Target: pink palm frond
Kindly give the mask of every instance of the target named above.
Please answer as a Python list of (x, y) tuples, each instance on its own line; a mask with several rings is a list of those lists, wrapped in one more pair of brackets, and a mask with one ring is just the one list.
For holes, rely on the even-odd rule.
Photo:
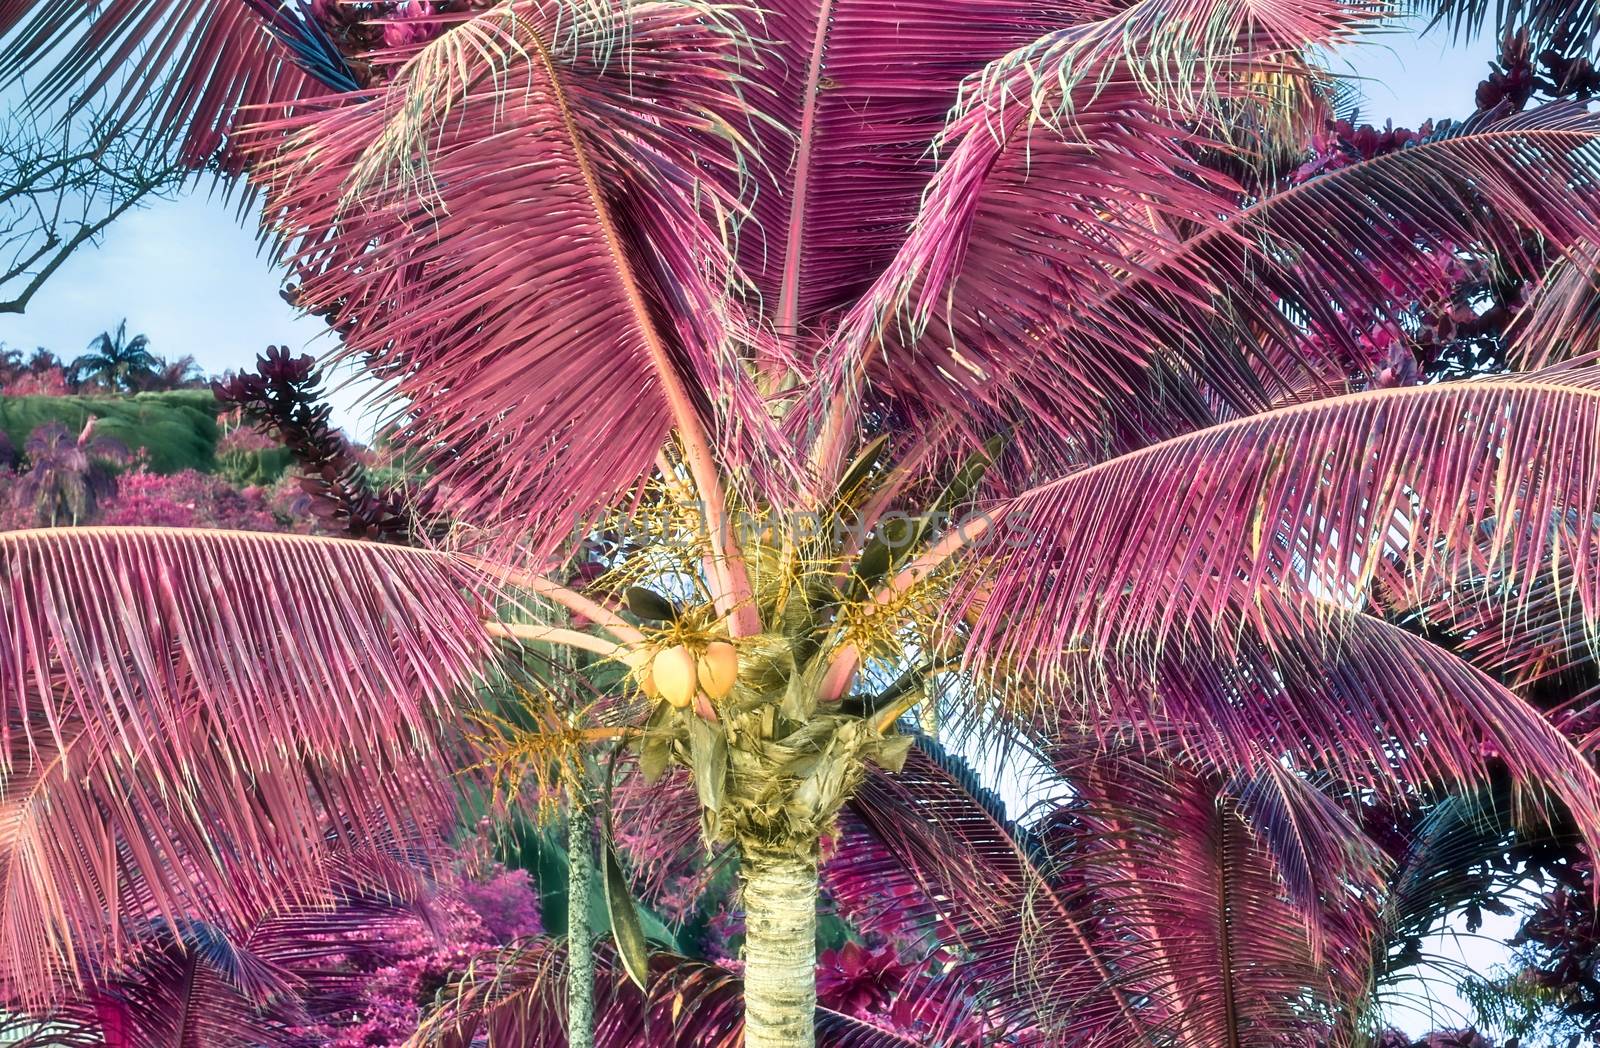
[(326, 839), (362, 842), (434, 837), (448, 809), (435, 740), (463, 686), (475, 680), (490, 649), (471, 590), (484, 582), (440, 553), (300, 536), (106, 527), (0, 535), (0, 619), (15, 642), (0, 652), (0, 816), (0, 981), (44, 999), (82, 977), (81, 963), (107, 964), (138, 950), (129, 930), (153, 919), (170, 924), (181, 915), (220, 924), (278, 902), (310, 902), (329, 889), (322, 863)]
[(765, 314), (782, 338), (793, 339), (811, 331), (829, 312), (848, 306), (890, 260), (912, 220), (933, 164), (932, 148), (961, 82), (991, 61), (1046, 32), (1092, 16), (1097, 5), (1078, 2), (1047, 8), (1004, 0), (909, 4), (867, 0), (782, 0), (751, 13), (751, 34), (768, 41), (748, 92), (752, 103), (769, 118), (750, 123), (754, 145), (752, 219), (739, 230), (740, 261), (753, 280)]
[(1053, 843), (1062, 855), (1063, 872), (1079, 881), (1082, 902), (1092, 910), (1095, 944), (1127, 992), (1160, 1018), (1151, 1031), (1132, 1036), (1117, 1030), (1099, 1030), (1064, 1002), (1054, 1043), (1131, 1046), (1164, 1036), (1195, 1044), (1238, 1046), (1259, 1043), (1346, 1045), (1357, 1042), (1346, 1025), (1364, 1000), (1372, 948), (1379, 932), (1378, 855), (1346, 826), (1316, 840), (1330, 897), (1319, 902), (1339, 936), (1320, 951), (1313, 947), (1304, 913), (1289, 896), (1268, 845), (1275, 826), (1254, 819), (1222, 783), (1163, 760), (1150, 764), (1100, 755), (1080, 781), (1085, 797), (1067, 822), (1052, 827)]
[(1583, 240), (1548, 266), (1534, 287), (1525, 305), (1518, 312), (1508, 330), (1510, 355), (1520, 369), (1532, 370), (1563, 362), (1581, 360), (1600, 352), (1600, 296), (1597, 292), (1594, 275), (1600, 252), (1593, 240)]
[(148, 117), (148, 126), (136, 128), (154, 147), (178, 146), (180, 160), (196, 168), (220, 153), (228, 170), (238, 172), (240, 157), (229, 148), (242, 109), (258, 107), (281, 108), (296, 100), (356, 86), (343, 60), (304, 5), (256, 0), (115, 0), (97, 5), (68, 0), (8, 0), (0, 5), (0, 35), (16, 34), (0, 61), (0, 81), (12, 83), (29, 74), (44, 72), (28, 90), (29, 103), (46, 108), (64, 100), (73, 109), (91, 104), (103, 90), (111, 97), (105, 115), (115, 127), (132, 126), (138, 117)]
[[(739, 975), (718, 966), (665, 953), (653, 954), (647, 993), (641, 994), (608, 951), (597, 957), (595, 1045), (599, 1048), (735, 1048), (743, 1042), (742, 987)], [(416, 1043), (427, 1048), (464, 1048), (477, 1043), (493, 1048), (562, 1043), (566, 1033), (565, 1004), (566, 956), (554, 943), (543, 941), (484, 956), (419, 1030)], [(919, 1010), (917, 1029), (893, 1029), (820, 1006), (816, 1015), (818, 1048), (958, 1048), (970, 1043), (957, 1030), (968, 1003), (959, 999), (934, 999), (932, 1006)]]
[[(671, 427), (710, 434), (731, 474), (766, 490), (791, 487), (800, 472), (756, 448), (770, 448), (768, 416), (737, 355), (742, 321), (723, 286), (734, 279), (717, 225), (734, 220), (740, 201), (707, 188), (719, 168), (736, 183), (739, 39), (691, 6), (652, 3), (589, 25), (559, 3), (507, 4), (459, 25), (406, 60), (385, 90), (359, 103), (318, 110), (257, 129), (254, 147), (273, 152), (259, 173), (267, 187), (269, 220), (290, 245), (303, 307), (329, 314), (352, 355), (359, 356), (405, 400), (404, 442), (430, 458), (434, 482), (462, 514), (489, 526), (509, 518), (550, 547), (650, 471)], [(509, 68), (496, 56), (524, 55), (526, 67)]]
[(1504, 764), (1517, 791), (1517, 817), (1536, 826), (1560, 803), (1589, 840), (1600, 830), (1599, 778), (1579, 748), (1533, 706), (1478, 668), (1416, 634), (1360, 612), (1308, 612), (1266, 597), (1258, 610), (1267, 624), (1219, 636), (1192, 622), (1194, 644), (1170, 646), (1143, 667), (1087, 658), (1063, 676), (1074, 683), (1045, 689), (1054, 699), (1051, 732), (1104, 740), (1135, 739), (1152, 752), (1207, 765), (1219, 774), (1275, 775), (1284, 767), (1303, 775), (1327, 776), (1347, 790), (1367, 791), (1404, 807), (1421, 791), (1488, 785)]
[[(1224, 635), (1264, 592), (1357, 599), (1389, 558), (1401, 558), (1414, 592), (1426, 593), (1485, 557), (1525, 585), (1547, 570), (1560, 570), (1572, 612), (1591, 622), (1600, 614), (1600, 581), (1588, 573), (1593, 537), (1587, 515), (1600, 498), (1600, 371), (1579, 369), (1398, 389), (1380, 389), (1280, 408), (1172, 439), (1079, 471), (998, 506), (985, 517), (993, 550), (987, 596), (974, 631), (974, 654), (1030, 657), (1073, 650), (1147, 652), (1178, 639), (1177, 624), (1211, 621)], [(1466, 592), (1451, 596), (1461, 606), (1488, 595)]]
[[(1466, 250), (1495, 256), (1508, 271), (1533, 275), (1542, 263), (1525, 249), (1530, 231), (1552, 251), (1576, 250), (1595, 220), (1596, 200), (1586, 192), (1550, 195), (1549, 185), (1594, 182), (1600, 126), (1581, 106), (1555, 105), (1504, 120), (1483, 119), (1430, 141), (1345, 167), (1252, 201), (1194, 156), (1206, 143), (1133, 145), (1150, 131), (1122, 121), (1104, 132), (1092, 119), (1120, 83), (1114, 80), (1069, 120), (1064, 138), (1035, 131), (1009, 148), (977, 117), (934, 183), (917, 228), (897, 262), (899, 282), (881, 281), (846, 328), (846, 346), (884, 339), (889, 368), (877, 381), (943, 417), (975, 395), (992, 408), (991, 432), (1016, 419), (1021, 439), (1071, 455), (1086, 444), (1125, 448), (1289, 399), (1343, 391), (1353, 375), (1377, 369), (1359, 335), (1376, 319), (1398, 331), (1399, 313), (1428, 288), (1417, 281), (1426, 258)], [(1099, 175), (1111, 166), (1139, 163), (1153, 150), (1169, 152), (1151, 175), (1185, 182), (1157, 187), (1119, 207)], [(894, 320), (897, 301), (916, 308), (911, 322)]]
[[(1362, 8), (1341, 3), (1238, 5), (1220, 0), (1146, 0), (1100, 12), (1101, 18), (1043, 36), (996, 61), (969, 82), (939, 145), (944, 158), (929, 184), (916, 220), (892, 262), (852, 310), (826, 357), (827, 380), (818, 384), (825, 404), (864, 367), (880, 395), (911, 399), (913, 417), (970, 419), (975, 398), (984, 413), (968, 423), (982, 440), (1010, 420), (1026, 419), (1060, 451), (1094, 430), (1109, 409), (1132, 410), (1161, 345), (1108, 330), (1094, 352), (1050, 351), (1057, 316), (1094, 290), (1144, 273), (1187, 229), (1208, 227), (1237, 206), (1241, 188), (1202, 158), (1207, 148), (1228, 151), (1226, 110), (1259, 101), (1266, 82), (1301, 109), (1313, 103), (1316, 77), (1289, 57), (1304, 47), (1341, 38), (1369, 17)], [(1195, 364), (1224, 396), (1248, 405), (1262, 399), (1234, 345)], [(1201, 293), (1180, 283), (1159, 279), (1160, 291), (1177, 299)], [(1189, 118), (1175, 128), (1173, 109)]]

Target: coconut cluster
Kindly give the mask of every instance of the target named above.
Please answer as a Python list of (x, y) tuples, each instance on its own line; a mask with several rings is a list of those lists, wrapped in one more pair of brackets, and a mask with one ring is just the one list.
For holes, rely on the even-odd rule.
[(639, 687), (651, 698), (663, 698), (676, 709), (688, 709), (700, 695), (712, 702), (721, 701), (731, 694), (737, 679), (739, 659), (735, 646), (727, 640), (714, 640), (694, 647), (681, 642), (651, 650), (640, 651), (630, 658)]

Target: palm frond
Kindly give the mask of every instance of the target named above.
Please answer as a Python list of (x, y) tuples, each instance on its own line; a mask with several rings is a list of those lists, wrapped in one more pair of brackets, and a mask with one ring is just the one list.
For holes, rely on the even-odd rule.
[[(823, 866), (824, 883), (842, 913), (859, 926), (887, 931), (913, 941), (923, 938), (964, 958), (946, 978), (974, 1001), (975, 1023), (992, 1035), (1018, 1036), (1023, 1043), (1080, 1043), (1048, 1039), (1070, 1025), (1082, 1033), (1140, 1043), (1162, 1020), (1124, 989), (1113, 959), (1094, 940), (1092, 907), (1081, 906), (1039, 837), (1011, 820), (999, 799), (982, 786), (969, 764), (930, 740), (918, 738), (901, 773), (890, 775), (874, 769), (845, 811), (840, 845)], [(1070, 1012), (1071, 1023), (1057, 1022)]]
[[(1362, 989), (1385, 865), (1344, 813), (1303, 779), (1284, 771), (1230, 772), (1227, 763), (1185, 764), (1182, 758), (1066, 734), (1044, 748), (1070, 790), (1027, 830), (1015, 825), (960, 758), (920, 739), (901, 775), (871, 774), (846, 812), (841, 843), (822, 870), (830, 894), (853, 922), (913, 941), (922, 936), (962, 957), (947, 978), (973, 996), (990, 1033), (1030, 1045), (1145, 1045), (1173, 1036), (1184, 1021), (1220, 1031), (1222, 1020), (1200, 1018), (1230, 991), (1254, 1038), (1293, 1029), (1296, 1021), (1322, 1033), (1341, 1002)], [(1235, 915), (1219, 920), (1217, 863), (1205, 845), (1225, 835), (1233, 884)], [(1189, 793), (1201, 790), (1228, 825), (1194, 817)], [(1243, 990), (1268, 952), (1274, 959), (1269, 989)], [(1225, 931), (1240, 956), (1231, 980), (1221, 959)], [(1257, 921), (1265, 912), (1270, 922), (1241, 932), (1232, 923)], [(1209, 989), (1197, 995), (1187, 992), (1194, 977)], [(1228, 1043), (1200, 1035), (1193, 1043)]]
[(181, 916), (222, 924), (278, 901), (312, 902), (329, 890), (323, 863), (326, 837), (354, 844), (435, 833), (445, 809), (434, 739), (461, 685), (474, 679), (489, 648), (468, 588), (482, 582), (441, 554), (345, 541), (268, 534), (98, 528), (0, 534), (0, 619), (15, 642), (0, 652), (0, 976), (43, 998), (83, 978), (83, 964), (102, 965), (135, 949), (137, 929), (152, 920), (171, 925)]
[[(1532, 706), (1487, 674), (1424, 638), (1371, 616), (1352, 611), (1307, 613), (1263, 597), (1260, 613), (1267, 624), (1215, 638), (1199, 623), (1189, 624), (1204, 642), (1165, 649), (1154, 664), (1140, 668), (1085, 657), (1065, 690), (1050, 689), (1062, 728), (1110, 742), (1123, 739), (1229, 775), (1246, 770), (1254, 777), (1286, 767), (1303, 776), (1328, 776), (1345, 790), (1365, 791), (1404, 808), (1425, 792), (1487, 786), (1495, 775), (1508, 773), (1516, 789), (1513, 815), (1525, 825), (1549, 824), (1564, 807), (1587, 840), (1593, 840), (1600, 825), (1599, 780), (1583, 753)], [(1290, 888), (1303, 898), (1304, 884), (1287, 860), (1283, 867)]]
[(1443, 25), (1457, 40), (1467, 40), (1492, 27), (1501, 36), (1526, 30), (1536, 44), (1558, 43), (1592, 50), (1600, 41), (1594, 30), (1600, 22), (1600, 5), (1593, 0), (1407, 0), (1406, 8), (1432, 17), (1432, 25)]
[[(641, 994), (608, 951), (597, 956), (595, 1045), (599, 1048), (629, 1048), (647, 1044), (657, 1048), (737, 1048), (743, 1040), (742, 983), (736, 974), (718, 966), (663, 953), (652, 955), (648, 992)], [(439, 1008), (425, 1020), (414, 1041), (422, 1048), (464, 1048), (477, 1043), (493, 1048), (564, 1043), (566, 958), (556, 943), (543, 940), (480, 957)], [(935, 1008), (923, 1009), (918, 1030), (895, 1031), (825, 1008), (818, 1008), (816, 1027), (818, 1048), (953, 1048), (966, 1043), (945, 1037), (952, 1024)], [(964, 1001), (939, 1002), (958, 1013), (964, 1011)]]
[(169, 1045), (202, 1044), (228, 1048), (289, 1045), (293, 1042), (280, 1028), (296, 1021), (294, 976), (231, 938), (225, 930), (197, 922), (184, 922), (171, 935), (160, 935), (158, 948), (147, 950), (135, 977), (120, 981), (98, 1009), (118, 1013), (107, 1025), (116, 1024), (130, 1048), (162, 1048)]
[(10, 1048), (105, 1048), (107, 1038), (103, 1029), (93, 1017), (75, 1012), (56, 1011), (40, 1015), (12, 1012), (0, 1014), (0, 1038)]
[(997, 507), (973, 528), (989, 522), (989, 578), (971, 649), (976, 656), (1017, 656), (1045, 664), (1069, 650), (1150, 652), (1177, 638), (1176, 625), (1212, 621), (1223, 635), (1251, 611), (1259, 593), (1358, 599), (1388, 560), (1402, 562), (1414, 593), (1430, 593), (1487, 557), (1497, 575), (1496, 589), (1449, 594), (1458, 607), (1494, 594), (1521, 608), (1529, 583), (1554, 572), (1566, 592), (1568, 613), (1591, 622), (1600, 614), (1600, 580), (1592, 576), (1590, 515), (1600, 499), (1600, 370), (1579, 368), (1555, 372), (1359, 393), (1281, 408), (1183, 436), (1083, 469)]
[(509, 520), (551, 548), (651, 469), (673, 423), (705, 428), (714, 436), (732, 476), (785, 490), (800, 473), (778, 456), (756, 454), (769, 418), (737, 354), (742, 323), (723, 291), (730, 271), (718, 224), (733, 221), (739, 202), (710, 188), (717, 168), (736, 180), (739, 38), (703, 9), (689, 4), (649, 4), (580, 17), (564, 4), (518, 0), (459, 24), (404, 62), (383, 92), (362, 103), (319, 111), (258, 129), (270, 222), (288, 244), (304, 307), (329, 314), (352, 355), (362, 357), (404, 403), (403, 440), (434, 466), (432, 481), (465, 514), (492, 525)]
[[(1354, 164), (1251, 202), (1189, 155), (1204, 142), (1152, 144), (1140, 140), (1172, 132), (1122, 119), (1102, 134), (1090, 119), (1120, 84), (1109, 84), (1072, 119), (1086, 145), (1034, 132), (1007, 148), (980, 122), (960, 141), (930, 193), (917, 228), (894, 267), (901, 284), (879, 283), (845, 342), (884, 339), (883, 362), (873, 380), (944, 418), (974, 397), (1019, 427), (1019, 440), (1080, 460), (1106, 445), (1115, 451), (1295, 398), (1341, 391), (1378, 366), (1358, 336), (1375, 322), (1399, 331), (1401, 315), (1426, 288), (1417, 279), (1426, 255), (1464, 251), (1489, 255), (1510, 273), (1533, 276), (1543, 264), (1526, 249), (1530, 232), (1556, 254), (1580, 244), (1595, 220), (1600, 126), (1581, 106), (1554, 105), (1512, 118), (1467, 125), (1427, 143)], [(906, 300), (929, 324), (884, 328), (879, 321)], [(1159, 157), (1147, 184), (1119, 168), (1149, 160)], [(1112, 169), (1123, 182), (1100, 186)]]
[[(1141, 0), (1091, 23), (1050, 35), (1001, 59), (968, 85), (966, 98), (942, 137), (947, 155), (931, 182), (915, 223), (896, 257), (847, 318), (829, 356), (839, 382), (852, 381), (861, 366), (882, 395), (908, 400), (934, 419), (969, 417), (974, 397), (991, 417), (972, 428), (994, 430), (1019, 421), (1030, 438), (1066, 456), (1100, 430), (1107, 411), (1135, 412), (1151, 385), (1160, 341), (1103, 329), (1094, 350), (1052, 347), (1064, 311), (1114, 284), (1151, 275), (1164, 296), (1204, 304), (1208, 291), (1150, 272), (1188, 230), (1210, 228), (1236, 207), (1241, 188), (1202, 158), (1208, 148), (1228, 151), (1229, 111), (1238, 107), (1300, 110), (1314, 102), (1316, 78), (1297, 63), (1300, 49), (1337, 37), (1367, 17), (1361, 7), (1340, 3), (1243, 5), (1227, 0)], [(1239, 346), (1218, 340), (1191, 363), (1226, 402), (1250, 404), (1264, 400), (1259, 381), (1241, 362)], [(1168, 410), (1193, 422), (1209, 416), (1192, 380), (1176, 373), (1166, 378)], [(1167, 106), (1185, 98), (1183, 128), (1175, 129)]]
[(97, 5), (69, 0), (10, 0), (0, 6), (0, 37), (11, 36), (0, 58), (0, 82), (12, 86), (31, 74), (42, 73), (25, 90), (28, 103), (46, 110), (62, 102), (73, 112), (107, 90), (113, 97), (105, 115), (112, 127), (125, 128), (157, 149), (177, 145), (183, 162), (198, 167), (222, 153), (224, 165), (236, 169), (239, 157), (227, 149), (244, 109), (280, 106), (308, 96), (355, 89), (358, 85), (351, 70), (302, 0), (115, 0)]
[(1600, 282), (1596, 279), (1600, 266), (1600, 248), (1591, 240), (1584, 240), (1548, 266), (1532, 290), (1531, 297), (1517, 313), (1507, 331), (1508, 355), (1518, 370), (1533, 370), (1565, 362), (1580, 361), (1600, 352)]
[(750, 122), (754, 146), (752, 220), (740, 228), (740, 259), (779, 335), (792, 338), (814, 326), (826, 313), (848, 306), (890, 259), (913, 218), (934, 162), (929, 148), (941, 130), (960, 83), (988, 63), (1044, 33), (1095, 15), (1098, 3), (1075, 2), (1048, 8), (1005, 0), (964, 0), (958, 3), (886, 3), (881, 0), (779, 0), (752, 14), (751, 34), (763, 39), (760, 68), (752, 71), (748, 98), (764, 117)]
[(337, 989), (337, 962), (356, 945), (369, 946), (394, 932), (397, 921), (425, 907), (430, 889), (404, 859), (379, 852), (333, 849), (324, 861), (333, 890), (326, 905), (265, 911), (252, 920), (226, 926), (182, 918), (170, 925), (154, 923), (145, 928), (135, 962), (95, 973), (96, 983), (71, 1007), (74, 1012), (92, 1012), (111, 1044), (150, 1048), (203, 1044), (220, 1048), (289, 1048), (306, 1043), (303, 1028), (345, 1002)]
[[(1350, 1043), (1339, 1027), (1348, 1002), (1359, 1000), (1367, 982), (1374, 896), (1360, 893), (1370, 874), (1370, 856), (1359, 854), (1343, 830), (1334, 838), (1344, 849), (1324, 856), (1330, 895), (1317, 901), (1344, 934), (1319, 953), (1310, 942), (1304, 913), (1287, 897), (1282, 879), (1261, 837), (1266, 828), (1251, 821), (1219, 782), (1163, 760), (1152, 763), (1102, 754), (1069, 776), (1084, 786), (1084, 800), (1070, 823), (1055, 827), (1055, 842), (1094, 916), (1096, 947), (1109, 958), (1128, 992), (1162, 1019), (1154, 1035), (1196, 1044), (1239, 1046), (1268, 1043), (1336, 1045)], [(1115, 1031), (1097, 1032), (1066, 1013), (1061, 1044), (1130, 1045), (1150, 1042)]]

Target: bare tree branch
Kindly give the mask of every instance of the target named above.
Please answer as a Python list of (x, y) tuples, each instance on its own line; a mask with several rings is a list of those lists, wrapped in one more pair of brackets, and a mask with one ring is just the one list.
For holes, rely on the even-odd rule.
[(38, 117), (17, 106), (0, 121), (0, 313), (23, 313), (37, 292), (81, 246), (94, 243), (108, 226), (130, 210), (154, 200), (171, 197), (188, 173), (169, 159), (150, 155), (122, 137), (106, 132), (92, 115), (78, 125), (47, 125)]

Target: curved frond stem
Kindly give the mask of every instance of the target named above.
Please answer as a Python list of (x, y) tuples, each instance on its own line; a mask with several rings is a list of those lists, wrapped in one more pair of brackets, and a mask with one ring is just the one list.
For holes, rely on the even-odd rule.
[(827, 44), (833, 21), (833, 0), (823, 0), (817, 16), (808, 69), (802, 89), (803, 100), (797, 149), (794, 165), (794, 180), (785, 235), (783, 268), (780, 275), (778, 311), (775, 328), (780, 338), (793, 339), (798, 336), (802, 243), (805, 232), (805, 218), (818, 122), (817, 111), (821, 90), (821, 78)]
[[(851, 409), (854, 400), (853, 381), (841, 381), (829, 404), (813, 447), (811, 458), (814, 473), (825, 488), (834, 482), (846, 461), (855, 414)], [(863, 367), (857, 366), (851, 379), (858, 379)], [(870, 356), (870, 349), (861, 355), (863, 361)]]
[(680, 374), (674, 366), (646, 302), (605, 199), (556, 62), (546, 42), (536, 32), (530, 33), (531, 46), (545, 69), (552, 94), (573, 149), (574, 156), (628, 303), (636, 318), (648, 354), (659, 379), (684, 451), (684, 458), (699, 495), (715, 559), (712, 587), (718, 611), (729, 616), (730, 633), (736, 637), (759, 633), (760, 624), (748, 570), (737, 547), (727, 509), (726, 498), (709, 437)]
[(1230, 895), (1230, 865), (1227, 844), (1230, 820), (1224, 806), (1219, 802), (1214, 807), (1214, 849), (1217, 866), (1217, 913), (1220, 980), (1222, 991), (1225, 1030), (1227, 1037), (1227, 1048), (1242, 1048), (1235, 983), (1236, 976), (1232, 954), (1234, 917)]
[(525, 572), (476, 557), (462, 557), (468, 563), (501, 583), (525, 589), (569, 611), (586, 617), (625, 644), (642, 644), (645, 639), (641, 632), (629, 624), (613, 609), (595, 600), (537, 573)]
[(587, 651), (603, 656), (616, 658), (628, 650), (626, 646), (587, 634), (577, 630), (526, 623), (512, 623), (497, 621), (486, 621), (485, 630), (491, 637), (554, 645)]

